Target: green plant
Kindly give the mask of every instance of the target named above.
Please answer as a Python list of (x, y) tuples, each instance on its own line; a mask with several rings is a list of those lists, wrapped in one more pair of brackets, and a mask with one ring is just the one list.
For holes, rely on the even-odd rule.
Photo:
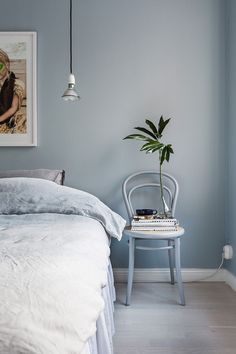
[(165, 161), (169, 162), (171, 154), (175, 153), (174, 152), (171, 144), (164, 144), (160, 142), (163, 135), (163, 132), (170, 120), (170, 118), (164, 120), (163, 116), (161, 116), (158, 123), (158, 127), (151, 121), (146, 118), (145, 122), (149, 128), (139, 127), (133, 128), (145, 134), (133, 134), (126, 136), (123, 140), (127, 139), (131, 139), (145, 142), (139, 151), (146, 151), (146, 153), (150, 153), (159, 152), (159, 162), (160, 184), (161, 199), (163, 206), (163, 212), (166, 217), (167, 215), (167, 211), (169, 211), (167, 206), (165, 202), (164, 195), (162, 177), (162, 166)]

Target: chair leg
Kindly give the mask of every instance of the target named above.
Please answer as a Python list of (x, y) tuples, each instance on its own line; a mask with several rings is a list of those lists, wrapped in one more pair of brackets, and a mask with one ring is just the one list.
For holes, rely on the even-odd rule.
[(176, 271), (176, 275), (178, 286), (179, 293), (180, 299), (180, 304), (184, 306), (185, 304), (185, 298), (183, 285), (182, 281), (181, 270), (180, 253), (180, 239), (178, 236), (175, 240), (175, 259)]
[[(174, 274), (174, 270), (173, 253), (173, 249), (168, 249), (168, 256), (169, 260), (170, 274), (171, 284), (173, 285), (175, 283)], [(173, 246), (173, 242), (172, 240), (168, 240), (168, 246)]]
[(129, 237), (129, 261), (128, 276), (128, 280), (126, 298), (126, 306), (129, 306), (130, 304), (131, 295), (133, 282), (134, 263), (135, 249), (135, 240), (133, 237)]

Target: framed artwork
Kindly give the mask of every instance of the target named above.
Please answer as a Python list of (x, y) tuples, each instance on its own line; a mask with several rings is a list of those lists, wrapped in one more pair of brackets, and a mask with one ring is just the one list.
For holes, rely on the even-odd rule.
[(37, 39), (36, 32), (0, 32), (0, 146), (37, 146), (37, 102), (36, 81), (37, 77), (36, 56), (36, 41)]

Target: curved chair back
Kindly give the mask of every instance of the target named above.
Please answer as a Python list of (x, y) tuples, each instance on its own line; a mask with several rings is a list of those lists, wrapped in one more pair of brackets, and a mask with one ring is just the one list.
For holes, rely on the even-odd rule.
[[(132, 202), (132, 198), (134, 193), (137, 189), (149, 187), (155, 187), (160, 189), (160, 183), (159, 181), (160, 173), (155, 171), (142, 171), (144, 172), (139, 172), (132, 174), (125, 179), (122, 186), (122, 191), (125, 204), (130, 221), (135, 214)], [(171, 215), (174, 216), (175, 214), (176, 205), (179, 191), (179, 187), (177, 182), (175, 178), (170, 175), (166, 173), (162, 173), (163, 187), (164, 191), (167, 193), (169, 201), (169, 206), (171, 211)], [(145, 182), (139, 181), (143, 178)]]

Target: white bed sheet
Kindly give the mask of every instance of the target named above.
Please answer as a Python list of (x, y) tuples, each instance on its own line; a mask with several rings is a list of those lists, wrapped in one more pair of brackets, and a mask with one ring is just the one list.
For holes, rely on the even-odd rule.
[[(112, 354), (111, 339), (113, 332), (111, 312), (112, 308), (108, 300), (114, 296), (112, 288), (105, 286), (111, 274), (107, 269), (109, 262), (109, 241), (104, 229), (98, 221), (86, 217), (73, 215), (35, 214), (36, 215), (0, 216), (0, 247), (0, 352), (6, 354), (24, 353), (43, 354), (58, 354), (79, 353), (86, 350), (85, 343), (91, 354)], [(96, 345), (94, 345), (96, 326), (97, 324)], [(103, 297), (108, 307), (104, 308)], [(58, 291), (60, 295), (60, 304), (58, 300)], [(106, 326), (110, 318), (110, 326)], [(95, 347), (98, 351), (91, 352)]]
[(87, 342), (85, 348), (81, 354), (113, 354), (113, 342), (112, 338), (115, 332), (114, 319), (113, 315), (114, 311), (114, 302), (116, 298), (112, 268), (111, 263), (109, 263), (107, 277), (107, 284), (102, 290), (102, 294), (105, 304), (104, 309), (99, 318), (97, 322), (97, 329), (96, 334), (91, 337)]

